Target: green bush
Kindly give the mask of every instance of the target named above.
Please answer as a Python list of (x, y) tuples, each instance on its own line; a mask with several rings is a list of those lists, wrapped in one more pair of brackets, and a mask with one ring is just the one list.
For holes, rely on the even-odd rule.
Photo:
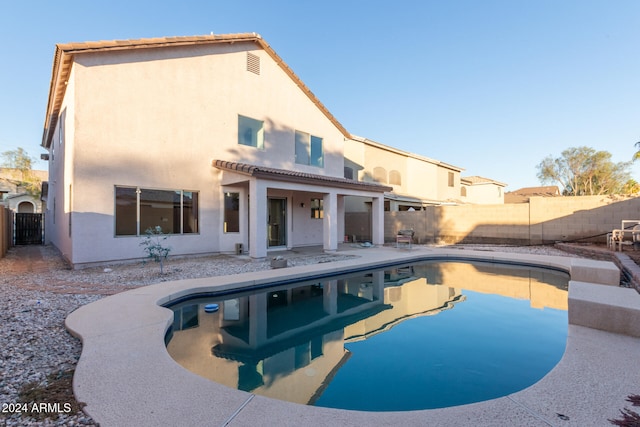
[(164, 234), (160, 226), (154, 226), (156, 227), (151, 227), (146, 230), (144, 239), (140, 244), (144, 249), (147, 254), (147, 258), (149, 258), (156, 262), (160, 262), (160, 273), (163, 274), (163, 261), (168, 258), (171, 249), (169, 246), (165, 246), (164, 242), (170, 237)]

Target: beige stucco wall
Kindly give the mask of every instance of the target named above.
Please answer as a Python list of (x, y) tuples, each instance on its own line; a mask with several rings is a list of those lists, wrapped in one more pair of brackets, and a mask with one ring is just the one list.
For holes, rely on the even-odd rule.
[(407, 161), (407, 176), (404, 182), (406, 182), (404, 192), (406, 194), (431, 200), (438, 200), (440, 189), (445, 183), (439, 182), (439, 175), (438, 170), (440, 169), (437, 165), (419, 160), (420, 159), (410, 158)]
[[(454, 201), (457, 200), (461, 200), (460, 191), (460, 173), (451, 169), (440, 167), (437, 171), (438, 192), (437, 199), (445, 201), (450, 200)], [(449, 187), (449, 173), (453, 173), (453, 185)]]
[[(54, 244), (66, 259), (71, 260), (72, 248), (72, 242), (69, 230), (69, 226), (73, 227), (74, 216), (71, 208), (72, 202), (74, 143), (76, 89), (75, 76), (75, 69), (72, 69), (66, 85), (65, 97), (62, 103), (60, 116), (54, 131), (49, 152), (49, 183), (45, 216), (45, 242)], [(64, 122), (61, 129), (61, 121)]]
[(30, 208), (32, 213), (41, 213), (42, 207), (42, 203), (31, 196), (25, 193), (26, 194), (16, 195), (6, 198), (3, 204), (0, 200), (0, 206), (4, 205), (5, 206), (15, 212), (27, 212)]
[[(68, 161), (63, 166), (58, 151), (50, 166), (53, 172), (54, 198), (68, 201), (61, 206), (56, 201), (56, 222), (61, 220), (59, 213), (73, 212), (72, 242), (68, 237), (68, 227), (49, 228), (48, 239), (61, 249), (76, 264), (143, 257), (138, 237), (114, 237), (114, 185), (159, 189), (199, 191), (199, 234), (171, 235), (170, 244), (174, 255), (234, 250), (231, 245), (246, 236), (222, 239), (228, 247), (221, 247), (219, 236), (222, 226), (219, 208), (222, 198), (219, 183), (220, 172), (210, 166), (213, 158), (339, 177), (343, 176), (343, 150), (344, 136), (268, 55), (251, 44), (236, 44), (125, 51), (76, 55), (63, 106), (67, 108), (65, 151)], [(295, 164), (294, 130), (300, 130), (323, 138), (324, 168)], [(238, 114), (264, 121), (265, 141), (263, 150), (237, 144)], [(261, 58), (261, 75), (246, 71), (246, 49)]]
[(479, 183), (481, 184), (469, 185), (465, 185), (466, 191), (466, 196), (462, 196), (461, 200), (468, 203), (477, 204), (504, 204), (504, 187), (493, 183)]
[[(386, 148), (380, 144), (369, 143), (350, 139), (345, 142), (345, 166), (352, 166), (359, 180), (374, 182), (374, 168), (381, 168), (385, 170), (387, 179), (383, 183), (392, 187), (394, 193), (410, 196), (427, 200), (436, 200), (443, 201), (453, 199), (460, 200), (460, 171), (446, 166), (436, 161), (432, 161), (400, 152), (390, 147)], [(401, 185), (395, 185), (390, 182), (389, 175), (391, 171), (398, 171), (401, 177)], [(448, 172), (454, 173), (454, 187), (448, 187)]]

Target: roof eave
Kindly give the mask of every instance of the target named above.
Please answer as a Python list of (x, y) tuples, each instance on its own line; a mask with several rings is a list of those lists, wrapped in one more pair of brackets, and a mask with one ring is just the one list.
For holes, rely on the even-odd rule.
[(291, 171), (272, 168), (262, 168), (259, 166), (245, 164), (214, 159), (210, 164), (214, 167), (224, 171), (228, 171), (251, 177), (262, 179), (266, 179), (283, 182), (288, 182), (306, 184), (325, 187), (331, 186), (331, 187), (373, 192), (382, 193), (392, 191), (392, 187), (385, 186), (375, 183), (370, 183), (320, 175), (309, 174), (300, 172), (292, 174)]

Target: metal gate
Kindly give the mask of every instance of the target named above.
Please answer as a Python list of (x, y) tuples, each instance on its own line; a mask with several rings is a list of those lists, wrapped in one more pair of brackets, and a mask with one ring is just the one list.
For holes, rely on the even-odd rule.
[(42, 213), (15, 213), (15, 245), (19, 245), (42, 244)]

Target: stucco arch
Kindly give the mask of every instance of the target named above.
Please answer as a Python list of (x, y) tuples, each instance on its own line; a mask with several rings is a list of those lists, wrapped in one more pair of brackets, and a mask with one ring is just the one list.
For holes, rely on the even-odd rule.
[(36, 211), (36, 207), (34, 203), (30, 201), (22, 201), (18, 203), (16, 210), (19, 213), (35, 213)]

